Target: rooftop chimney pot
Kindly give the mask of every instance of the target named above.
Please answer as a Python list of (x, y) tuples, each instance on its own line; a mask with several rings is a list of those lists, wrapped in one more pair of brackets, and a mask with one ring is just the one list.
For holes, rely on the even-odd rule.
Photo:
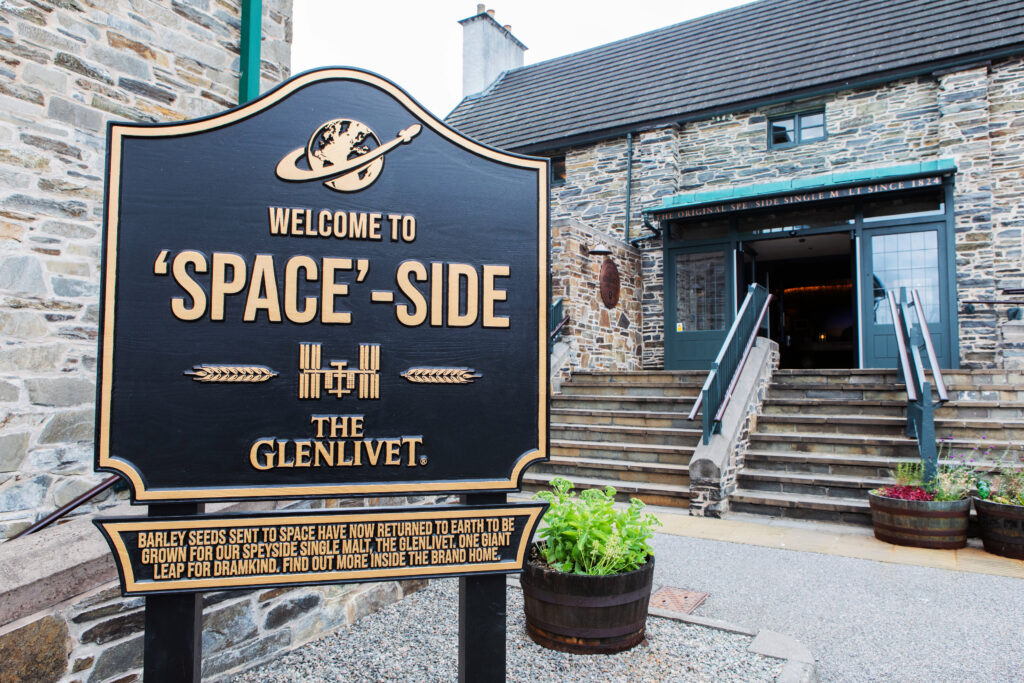
[(523, 66), (526, 47), (512, 34), (510, 25), (501, 26), (494, 18), (494, 9), (487, 9), (485, 4), (477, 4), (478, 13), (459, 22), (463, 28), (463, 97), (479, 93), (490, 87), (503, 72)]

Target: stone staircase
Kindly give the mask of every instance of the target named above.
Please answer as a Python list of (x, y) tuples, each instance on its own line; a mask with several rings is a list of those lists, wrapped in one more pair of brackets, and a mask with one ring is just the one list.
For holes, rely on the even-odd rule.
[(524, 490), (531, 491), (545, 489), (554, 476), (565, 476), (579, 489), (613, 485), (622, 501), (636, 496), (648, 504), (689, 507), (688, 464), (701, 435), (699, 418), (691, 423), (686, 418), (706, 376), (706, 372), (688, 371), (644, 371), (628, 373), (575, 373), (551, 399), (550, 422), (550, 461), (533, 466), (524, 475)]
[[(894, 482), (888, 473), (900, 462), (918, 460), (916, 441), (905, 436), (906, 394), (894, 371), (870, 370), (777, 370), (752, 434), (730, 503), (732, 511), (796, 518), (870, 524), (867, 490)], [(1024, 442), (1024, 374), (1012, 371), (944, 370), (950, 401), (935, 410), (936, 438), (948, 440), (948, 453), (971, 453), (976, 460), (990, 461), (1012, 444)]]

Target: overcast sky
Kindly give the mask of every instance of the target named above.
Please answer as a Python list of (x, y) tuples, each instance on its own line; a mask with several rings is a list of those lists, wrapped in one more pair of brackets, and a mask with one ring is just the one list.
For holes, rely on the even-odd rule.
[[(374, 3), (354, 3), (343, 0), (293, 0), (294, 14), (292, 60), (293, 74), (321, 66), (354, 66), (374, 71), (397, 83), (439, 117), (443, 117), (461, 100), (461, 29), (457, 21), (476, 14), (475, 0), (378, 0)], [(578, 1), (548, 0), (500, 0), (487, 6), (500, 24), (510, 24), (512, 33), (529, 48), (524, 57), (528, 65), (745, 3), (748, 0), (606, 0)]]

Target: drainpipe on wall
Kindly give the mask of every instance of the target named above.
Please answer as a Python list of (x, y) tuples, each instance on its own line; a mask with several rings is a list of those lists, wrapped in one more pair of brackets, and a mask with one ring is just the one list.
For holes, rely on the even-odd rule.
[(239, 104), (243, 104), (257, 97), (260, 89), (260, 65), (262, 0), (243, 0), (241, 14), (240, 68), (238, 100)]
[(627, 175), (626, 198), (626, 214), (624, 223), (625, 243), (630, 245), (630, 226), (631, 204), (631, 178), (632, 164), (633, 136), (632, 132), (627, 132)]

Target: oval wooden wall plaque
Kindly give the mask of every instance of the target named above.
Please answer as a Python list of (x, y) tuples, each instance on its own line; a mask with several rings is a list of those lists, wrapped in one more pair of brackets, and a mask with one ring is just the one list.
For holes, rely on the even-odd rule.
[(619, 300), (620, 290), (620, 279), (617, 267), (611, 260), (606, 259), (601, 266), (599, 279), (601, 299), (605, 306), (610, 309), (614, 308), (617, 304)]

